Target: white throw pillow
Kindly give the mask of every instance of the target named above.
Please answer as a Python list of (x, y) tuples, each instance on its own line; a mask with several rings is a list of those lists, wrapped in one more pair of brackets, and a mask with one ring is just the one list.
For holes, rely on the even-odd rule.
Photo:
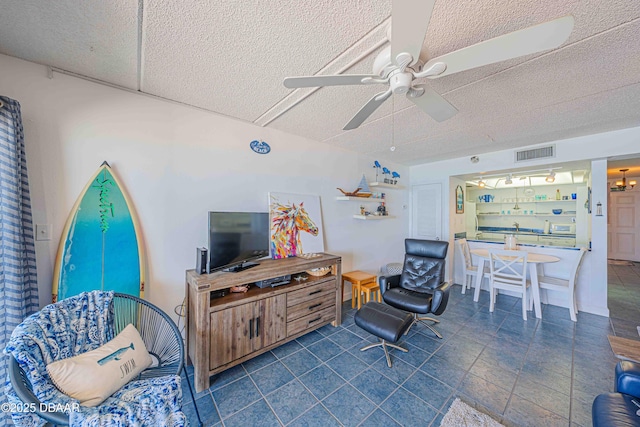
[(129, 324), (113, 339), (101, 347), (83, 354), (51, 363), (47, 367), (48, 374), (58, 389), (69, 396), (79, 400), (83, 406), (92, 407), (98, 405), (152, 364), (152, 360), (139, 333), (133, 325)]

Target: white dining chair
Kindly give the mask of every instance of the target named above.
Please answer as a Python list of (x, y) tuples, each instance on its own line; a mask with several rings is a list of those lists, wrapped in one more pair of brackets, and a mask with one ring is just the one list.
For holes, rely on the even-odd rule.
[[(478, 267), (473, 265), (469, 246), (465, 237), (461, 239), (457, 240), (456, 248), (458, 256), (462, 259), (464, 263), (465, 275), (464, 282), (462, 285), (462, 294), (466, 294), (466, 289), (471, 289), (477, 274)], [(485, 264), (483, 278), (489, 279), (490, 275), (489, 268)]]
[(568, 279), (552, 277), (544, 275), (538, 276), (539, 288), (542, 289), (546, 289), (559, 292), (565, 295), (567, 299), (567, 303), (572, 321), (577, 322), (577, 315), (578, 311), (575, 292), (578, 275), (587, 248), (581, 246), (579, 255), (577, 256), (572, 265)]
[(497, 295), (499, 289), (506, 290), (522, 294), (522, 315), (524, 320), (527, 320), (527, 310), (532, 301), (531, 295), (527, 299), (527, 291), (530, 287), (530, 282), (527, 278), (527, 252), (514, 250), (489, 250), (490, 260), (490, 312), (493, 312)]

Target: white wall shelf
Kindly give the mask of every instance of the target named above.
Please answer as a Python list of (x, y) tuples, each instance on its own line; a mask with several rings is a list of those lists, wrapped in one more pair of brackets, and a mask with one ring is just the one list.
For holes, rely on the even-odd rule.
[(404, 187), (399, 185), (391, 184), (380, 182), (370, 182), (369, 185), (371, 187), (376, 187), (394, 189), (403, 189)]
[(376, 198), (372, 197), (366, 198), (362, 197), (346, 196), (338, 196), (337, 195), (336, 200), (341, 201), (355, 201), (362, 202), (381, 203), (386, 202), (386, 199), (382, 198)]
[[(537, 200), (535, 201), (518, 201), (517, 204), (528, 204), (549, 203), (576, 203), (576, 200)], [(516, 203), (515, 201), (508, 201), (506, 202), (475, 202), (476, 206), (491, 205), (512, 205)]]
[(395, 218), (392, 216), (388, 216), (390, 215), (385, 216), (373, 215), (354, 215), (353, 217), (354, 219), (363, 220), (382, 220), (386, 219)]
[[(475, 204), (477, 209), (476, 214), (478, 218), (485, 218), (490, 221), (494, 218), (510, 217), (527, 218), (534, 218), (547, 219), (548, 217), (555, 218), (561, 218), (566, 221), (567, 217), (575, 218), (577, 214), (576, 206), (577, 200), (558, 200), (552, 199), (550, 200), (527, 201), (485, 202)], [(559, 214), (555, 214), (551, 211), (556, 208), (561, 209), (563, 212)], [(518, 205), (519, 209), (514, 209), (514, 205)]]
[(575, 213), (571, 214), (566, 214), (564, 213), (562, 214), (544, 213), (538, 212), (540, 213), (526, 214), (519, 213), (505, 214), (500, 214), (480, 213), (476, 214), (479, 216), (519, 216), (532, 217), (541, 216), (562, 217), (562, 216), (569, 217), (575, 217), (576, 215)]

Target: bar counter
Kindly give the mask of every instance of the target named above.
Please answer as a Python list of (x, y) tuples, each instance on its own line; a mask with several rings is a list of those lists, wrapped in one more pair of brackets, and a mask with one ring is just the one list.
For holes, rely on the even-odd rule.
[[(579, 272), (576, 288), (576, 295), (578, 311), (607, 316), (608, 314), (607, 302), (593, 296), (598, 294), (597, 288), (603, 284), (591, 283), (591, 252), (587, 251)], [(557, 262), (544, 264), (544, 275), (565, 279), (569, 279), (573, 262), (579, 254), (579, 247), (568, 247), (552, 246), (518, 242), (518, 250), (555, 256), (561, 259)], [(542, 303), (568, 308), (566, 300), (556, 292), (543, 289), (540, 293)], [(491, 249), (504, 249), (504, 241), (494, 242), (483, 240), (467, 240), (470, 249), (482, 248)], [(456, 249), (454, 257), (454, 275), (455, 283), (460, 284), (464, 282), (464, 261), (459, 259), (459, 251)], [(488, 278), (482, 281), (482, 290), (489, 290)], [(479, 262), (478, 256), (472, 255), (472, 263), (477, 266)]]

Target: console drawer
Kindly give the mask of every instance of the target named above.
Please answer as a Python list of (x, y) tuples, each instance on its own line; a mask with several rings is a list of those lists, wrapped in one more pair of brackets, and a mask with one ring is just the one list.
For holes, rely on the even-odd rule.
[(334, 307), (336, 298), (334, 292), (330, 293), (321, 293), (317, 298), (311, 299), (287, 308), (287, 323), (301, 317), (323, 310), (328, 307)]
[(295, 335), (307, 329), (312, 330), (318, 325), (325, 323), (329, 321), (335, 320), (336, 313), (335, 304), (318, 312), (313, 313), (287, 323), (287, 336)]
[(287, 295), (287, 307), (293, 307), (300, 304), (304, 304), (309, 301), (321, 298), (330, 293), (335, 299), (336, 289), (336, 283), (335, 279), (330, 281), (311, 286), (305, 288), (290, 292)]

